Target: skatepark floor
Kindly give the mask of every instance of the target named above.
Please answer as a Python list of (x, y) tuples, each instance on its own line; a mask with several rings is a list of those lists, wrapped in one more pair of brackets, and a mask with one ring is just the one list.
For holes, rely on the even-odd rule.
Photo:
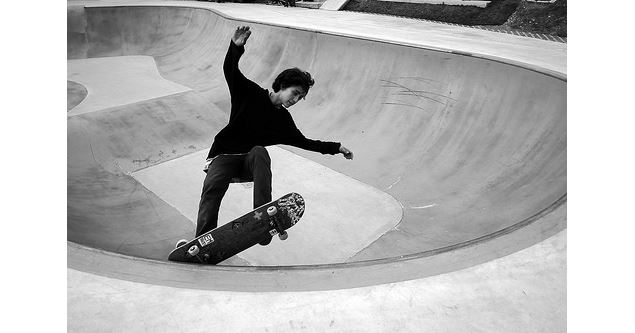
[[(502, 332), (561, 332), (566, 330), (566, 44), (392, 17), (258, 5), (172, 1), (69, 1), (68, 83), (73, 99), (68, 111), (68, 330), (72, 332), (160, 331), (329, 332), (385, 331)], [(304, 133), (316, 138), (337, 137), (357, 154), (353, 164), (339, 157), (317, 156), (289, 147), (268, 147), (276, 172), (274, 196), (295, 190), (305, 196), (313, 215), (297, 225), (297, 237), (289, 243), (255, 249), (218, 267), (202, 267), (166, 262), (163, 254), (173, 241), (191, 234), (202, 174), (198, 168), (213, 135), (226, 121), (227, 97), (215, 67), (226, 46), (227, 34), (238, 25), (252, 25), (254, 33), (240, 67), (258, 82), (268, 82), (278, 70), (298, 62), (318, 77), (304, 108), (291, 111)], [(224, 204), (222, 220), (229, 220), (249, 205), (250, 186), (234, 184)]]

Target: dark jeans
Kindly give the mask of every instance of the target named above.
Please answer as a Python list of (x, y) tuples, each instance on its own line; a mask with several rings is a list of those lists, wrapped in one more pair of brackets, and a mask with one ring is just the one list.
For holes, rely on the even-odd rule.
[(271, 183), (272, 179), (271, 168), (271, 160), (267, 151), (264, 147), (256, 146), (250, 150), (248, 154), (232, 155), (218, 155), (211, 163), (204, 182), (199, 207), (196, 231), (196, 237), (217, 227), (218, 221), (218, 213), (222, 199), (228, 188), (230, 183), (235, 182), (243, 182), (254, 181), (253, 202), (253, 208), (261, 206), (271, 201)]

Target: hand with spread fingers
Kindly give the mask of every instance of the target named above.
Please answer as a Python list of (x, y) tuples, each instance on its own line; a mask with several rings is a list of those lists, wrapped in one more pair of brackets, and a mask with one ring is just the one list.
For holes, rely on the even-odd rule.
[(232, 39), (233, 42), (238, 46), (244, 46), (246, 43), (248, 39), (251, 34), (250, 27), (248, 26), (242, 26), (237, 28)]

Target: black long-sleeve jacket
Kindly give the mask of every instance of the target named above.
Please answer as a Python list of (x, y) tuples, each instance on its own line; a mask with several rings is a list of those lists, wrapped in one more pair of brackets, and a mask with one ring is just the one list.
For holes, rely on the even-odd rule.
[(270, 99), (268, 90), (264, 89), (244, 76), (239, 69), (238, 64), (240, 58), (245, 51), (243, 46), (237, 46), (232, 41), (224, 61), (223, 70), (231, 94), (231, 112), (229, 122), (216, 136), (209, 152), (208, 159), (221, 154), (233, 154), (248, 153), (254, 146), (268, 146), (278, 144), (284, 144), (324, 154), (339, 154), (340, 142), (325, 142), (306, 138), (299, 130), (295, 124), (288, 110), (282, 106), (278, 107), (274, 106)]

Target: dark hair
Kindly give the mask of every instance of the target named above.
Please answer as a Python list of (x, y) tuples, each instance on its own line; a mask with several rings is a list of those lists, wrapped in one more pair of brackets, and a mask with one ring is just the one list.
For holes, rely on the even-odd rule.
[(291, 86), (301, 86), (307, 94), (311, 86), (312, 88), (314, 81), (309, 73), (300, 69), (296, 67), (284, 70), (278, 75), (274, 82), (272, 86), (274, 92), (278, 92), (279, 90), (287, 88)]

